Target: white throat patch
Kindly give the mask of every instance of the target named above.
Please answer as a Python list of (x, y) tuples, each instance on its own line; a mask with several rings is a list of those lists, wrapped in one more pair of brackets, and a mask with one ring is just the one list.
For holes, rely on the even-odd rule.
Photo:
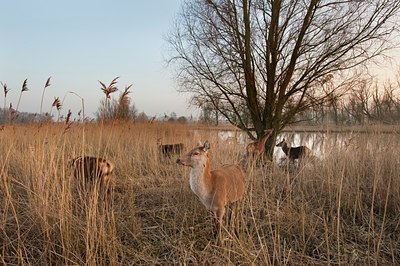
[(207, 208), (209, 208), (209, 205), (206, 199), (208, 198), (209, 192), (204, 181), (204, 174), (206, 162), (206, 160), (203, 160), (196, 166), (192, 168), (191, 167), (189, 181), (191, 190), (199, 197), (201, 201), (206, 207)]

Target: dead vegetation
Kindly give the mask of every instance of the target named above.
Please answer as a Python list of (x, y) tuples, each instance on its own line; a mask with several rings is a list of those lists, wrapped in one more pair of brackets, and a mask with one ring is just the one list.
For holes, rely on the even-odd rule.
[[(344, 149), (327, 141), (326, 152), (321, 159), (312, 164), (303, 164), (294, 172), (283, 171), (278, 167), (255, 167), (246, 170), (246, 194), (236, 213), (225, 216), (222, 230), (223, 242), (217, 245), (214, 240), (212, 223), (209, 214), (189, 188), (189, 169), (180, 168), (173, 163), (159, 162), (157, 145), (147, 145), (159, 137), (189, 143), (205, 138), (214, 144), (212, 158), (214, 167), (238, 162), (246, 148), (245, 144), (233, 143), (228, 145), (218, 140), (217, 132), (186, 126), (162, 124), (128, 124), (78, 125), (74, 124), (65, 132), (65, 125), (7, 125), (0, 132), (0, 244), (0, 260), (2, 264), (65, 265), (167, 265), (176, 264), (189, 265), (338, 265), (397, 264), (400, 259), (400, 182), (398, 173), (400, 140), (397, 133), (382, 134), (377, 131), (353, 136), (351, 149)], [(102, 204), (97, 194), (89, 194), (85, 200), (75, 198), (73, 191), (74, 179), (67, 171), (68, 160), (84, 154), (89, 154), (111, 160), (116, 169), (111, 180), (111, 204)]]

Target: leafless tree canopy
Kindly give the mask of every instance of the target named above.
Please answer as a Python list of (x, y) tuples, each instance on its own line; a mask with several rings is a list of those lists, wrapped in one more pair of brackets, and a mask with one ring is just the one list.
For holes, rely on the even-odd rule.
[(340, 86), (325, 86), (338, 76), (343, 81), (343, 73), (367, 62), (378, 58), (396, 45), (394, 41), (397, 33), (397, 18), (400, 2), (396, 0), (335, 0), (312, 0), (308, 1), (296, 0), (185, 0), (175, 26), (168, 38), (172, 51), (169, 62), (175, 63), (181, 92), (190, 92), (193, 96), (192, 102), (200, 106), (209, 102), (231, 123), (246, 131), (251, 137), (260, 138), (266, 128), (274, 128), (277, 133), (286, 125), (292, 122), (295, 114), (326, 101)]

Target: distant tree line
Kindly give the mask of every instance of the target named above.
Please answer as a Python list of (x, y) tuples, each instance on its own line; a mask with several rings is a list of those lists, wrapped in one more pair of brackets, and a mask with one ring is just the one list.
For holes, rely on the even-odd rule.
[(318, 124), (329, 123), (339, 125), (359, 125), (371, 123), (396, 124), (400, 123), (400, 80), (393, 82), (388, 82), (380, 84), (372, 79), (365, 79), (358, 82), (346, 90), (346, 94), (340, 97), (335, 95), (331, 95), (331, 99), (324, 104), (319, 105), (297, 114), (294, 121), (302, 122), (310, 124)]
[(6, 124), (11, 122), (18, 123), (33, 123), (50, 121), (53, 119), (47, 114), (43, 114), (24, 112), (19, 112), (18, 114), (14, 113), (8, 109), (0, 108), (0, 124)]
[[(307, 109), (297, 113), (288, 124), (322, 125), (320, 124), (350, 125), (360, 125), (372, 123), (395, 124), (400, 124), (400, 78), (393, 82), (388, 81), (381, 83), (372, 78), (364, 78), (348, 84), (343, 88), (335, 90), (337, 93), (331, 93), (328, 100), (312, 105)], [(210, 103), (205, 103), (200, 107), (201, 111), (199, 122), (217, 124), (221, 122), (227, 122), (222, 116), (218, 116), (217, 109)], [(244, 115), (243, 119), (250, 119)], [(331, 84), (327, 86), (335, 86)]]

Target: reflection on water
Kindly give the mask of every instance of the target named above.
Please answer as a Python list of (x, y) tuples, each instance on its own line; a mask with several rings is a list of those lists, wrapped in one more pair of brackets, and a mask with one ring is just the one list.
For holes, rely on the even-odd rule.
[(243, 144), (250, 142), (248, 137), (244, 132), (236, 131), (224, 130), (218, 132), (218, 138), (223, 141), (228, 142), (234, 143)]
[[(346, 146), (351, 136), (351, 133), (324, 133), (320, 132), (302, 133), (294, 133), (282, 132), (278, 138), (279, 141), (285, 138), (289, 146), (295, 147), (300, 146), (306, 146), (312, 150), (312, 154), (318, 158), (322, 158), (327, 151), (325, 147), (334, 147), (332, 146), (341, 147)], [(285, 155), (280, 147), (279, 149), (275, 149), (274, 153), (276, 158), (281, 158)]]
[[(313, 155), (321, 159), (327, 151), (328, 152), (331, 147), (346, 147), (351, 141), (353, 137), (353, 133), (338, 133), (306, 132), (298, 133), (288, 132), (284, 132), (279, 135), (277, 139), (277, 143), (281, 141), (284, 137), (290, 147), (302, 146), (306, 146), (312, 150)], [(225, 142), (236, 143), (240, 145), (245, 145), (251, 142), (248, 136), (244, 132), (236, 131), (228, 131), (219, 131), (217, 135), (219, 139)], [(274, 156), (276, 160), (278, 160), (283, 157), (285, 157), (285, 155), (281, 148), (276, 147), (274, 151)]]

